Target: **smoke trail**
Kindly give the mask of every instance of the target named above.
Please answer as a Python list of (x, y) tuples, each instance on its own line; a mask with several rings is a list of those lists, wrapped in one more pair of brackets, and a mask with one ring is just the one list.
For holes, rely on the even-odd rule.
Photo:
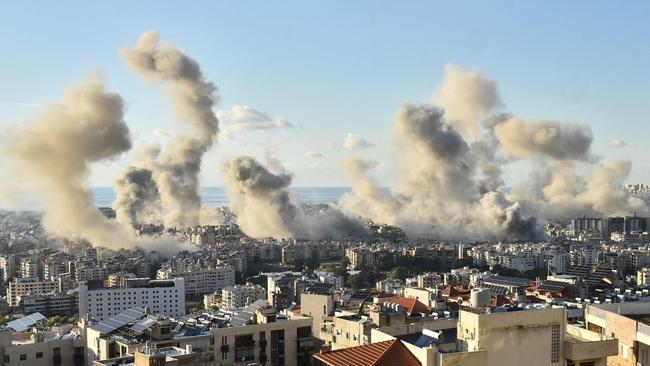
[(160, 219), (160, 197), (157, 184), (153, 179), (152, 172), (148, 169), (128, 166), (115, 181), (113, 186), (116, 196), (113, 206), (118, 221), (129, 225), (135, 227), (140, 224), (158, 223)]
[(94, 77), (66, 90), (61, 103), (48, 106), (44, 113), (23, 125), (10, 127), (2, 137), (1, 149), (12, 173), (28, 193), (35, 193), (44, 206), (45, 212), (43, 219), (44, 228), (52, 235), (64, 237), (80, 236), (95, 245), (101, 245), (114, 248), (126, 244), (132, 233), (117, 223), (106, 218), (95, 208), (92, 195), (85, 185), (91, 163), (115, 158), (130, 149), (131, 145), (128, 127), (123, 119), (123, 100), (118, 94), (107, 92), (103, 80), (99, 77)]
[(275, 237), (279, 238), (318, 239), (333, 237), (341, 237), (362, 234), (365, 230), (361, 222), (348, 217), (332, 206), (311, 214), (307, 213), (300, 203), (294, 202), (288, 191), (292, 179), (291, 175), (282, 170), (275, 174), (251, 157), (238, 157), (228, 162), (223, 168), (225, 181), (230, 201), (230, 208), (237, 216), (237, 223), (246, 234), (255, 238)]
[(121, 56), (132, 70), (147, 78), (165, 83), (168, 94), (173, 103), (178, 119), (188, 128), (184, 134), (174, 135), (162, 152), (150, 163), (160, 194), (162, 206), (165, 213), (164, 224), (168, 227), (197, 225), (200, 219), (201, 203), (199, 192), (199, 174), (203, 156), (212, 145), (219, 130), (218, 121), (212, 108), (216, 101), (216, 87), (205, 79), (198, 63), (173, 46), (167, 43), (160, 43), (158, 34), (152, 30), (143, 34), (133, 48), (120, 50)]

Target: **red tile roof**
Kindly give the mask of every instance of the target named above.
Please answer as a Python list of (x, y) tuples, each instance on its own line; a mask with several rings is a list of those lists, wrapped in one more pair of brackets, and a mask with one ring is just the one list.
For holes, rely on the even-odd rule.
[(406, 366), (421, 366), (420, 361), (397, 339), (365, 345), (347, 348), (330, 352), (314, 354), (314, 357), (326, 365), (331, 366), (391, 366), (395, 365)]
[(408, 314), (417, 313), (429, 313), (430, 311), (426, 305), (414, 298), (399, 297), (394, 299), (390, 300), (390, 302), (399, 304), (403, 306), (405, 310)]

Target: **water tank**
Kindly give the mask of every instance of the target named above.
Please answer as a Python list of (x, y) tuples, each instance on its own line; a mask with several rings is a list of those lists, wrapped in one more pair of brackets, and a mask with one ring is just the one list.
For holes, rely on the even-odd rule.
[(489, 289), (477, 288), (471, 289), (470, 300), (470, 305), (474, 308), (488, 307), (491, 302), (491, 294)]

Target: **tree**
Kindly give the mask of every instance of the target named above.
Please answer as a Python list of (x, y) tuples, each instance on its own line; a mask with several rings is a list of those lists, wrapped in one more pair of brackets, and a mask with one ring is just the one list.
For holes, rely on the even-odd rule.
[(401, 267), (396, 267), (391, 270), (388, 276), (389, 278), (394, 279), (398, 279), (404, 281), (407, 277), (409, 274), (409, 270), (405, 267), (403, 267), (399, 266)]

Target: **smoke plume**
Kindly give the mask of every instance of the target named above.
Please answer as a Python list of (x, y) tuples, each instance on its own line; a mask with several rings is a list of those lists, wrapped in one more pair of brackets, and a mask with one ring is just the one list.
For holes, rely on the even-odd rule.
[(494, 126), (494, 133), (506, 155), (513, 158), (524, 159), (534, 158), (540, 156), (547, 156), (559, 160), (589, 160), (594, 158), (590, 156), (590, 148), (593, 137), (589, 128), (582, 125), (538, 120), (526, 122), (519, 118), (515, 117)]
[[(509, 113), (498, 113), (502, 104), (495, 83), (474, 70), (467, 71), (448, 65), (440, 92), (433, 104), (415, 105), (407, 103), (402, 105), (395, 116), (392, 132), (396, 154), (397, 184), (388, 192), (382, 190), (374, 179), (368, 176), (371, 165), (355, 158), (348, 160), (345, 170), (354, 192), (345, 196), (340, 203), (345, 212), (380, 222), (401, 226), (410, 236), (429, 236), (444, 239), (477, 240), (515, 240), (539, 238), (540, 232), (538, 225), (546, 220), (588, 214), (618, 215), (645, 209), (647, 203), (631, 196), (621, 188), (631, 168), (628, 161), (613, 161), (601, 165), (591, 151), (592, 131), (585, 125), (537, 120), (528, 121)], [(513, 160), (530, 160), (534, 164), (545, 164), (547, 168), (536, 171), (528, 184), (517, 187), (510, 196), (501, 193), (503, 168)], [(589, 179), (582, 178), (577, 165), (589, 167), (592, 172)]]
[(66, 90), (61, 103), (48, 106), (41, 115), (23, 125), (10, 127), (3, 136), (0, 145), (16, 183), (21, 182), (27, 194), (36, 194), (44, 206), (45, 212), (42, 223), (50, 234), (63, 237), (79, 236), (95, 244), (114, 248), (125, 245), (131, 237), (131, 232), (115, 222), (108, 219), (96, 209), (91, 192), (85, 187), (91, 163), (113, 159), (130, 149), (131, 145), (128, 127), (123, 119), (123, 102), (120, 95), (106, 91), (104, 81), (99, 77), (93, 77), (88, 80)]
[(116, 194), (116, 198), (113, 205), (118, 221), (129, 225), (135, 227), (139, 224), (150, 223), (159, 223), (161, 211), (160, 204), (160, 196), (157, 185), (153, 178), (151, 170), (130, 166), (121, 173), (121, 174), (115, 181), (113, 187)]
[(159, 155), (149, 163), (159, 190), (162, 209), (165, 214), (163, 220), (166, 227), (183, 226), (191, 226), (199, 224), (201, 211), (201, 202), (199, 192), (199, 174), (203, 156), (213, 144), (219, 130), (219, 123), (212, 108), (216, 102), (216, 88), (211, 82), (206, 81), (197, 62), (169, 43), (160, 43), (158, 33), (151, 31), (143, 34), (133, 48), (120, 50), (121, 55), (130, 69), (148, 79), (165, 83), (166, 89), (175, 109), (178, 120), (183, 123), (185, 133), (174, 135)]
[(292, 176), (281, 169), (275, 174), (251, 157), (238, 157), (226, 163), (224, 167), (224, 177), (230, 200), (230, 208), (237, 216), (237, 223), (246, 234), (255, 238), (275, 237), (279, 238), (316, 239), (357, 235), (364, 232), (364, 228), (361, 222), (346, 216), (333, 206), (311, 213), (306, 212), (302, 204), (294, 201), (288, 190), (292, 180)]

